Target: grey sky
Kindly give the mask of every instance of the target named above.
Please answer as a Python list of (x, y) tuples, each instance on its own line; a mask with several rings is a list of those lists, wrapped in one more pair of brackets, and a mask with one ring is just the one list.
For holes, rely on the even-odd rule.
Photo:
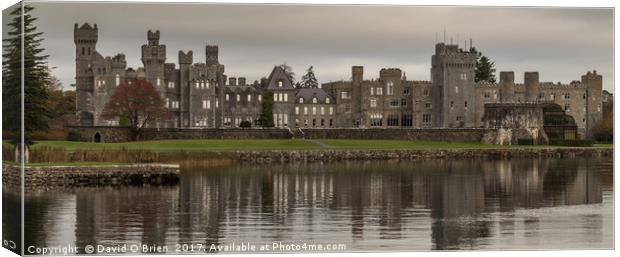
[(467, 38), (473, 38), (474, 46), (495, 61), (498, 72), (502, 70), (515, 70), (517, 82), (522, 82), (523, 71), (539, 71), (541, 81), (566, 82), (577, 80), (588, 70), (595, 69), (604, 76), (604, 88), (613, 92), (613, 9), (558, 8), (425, 7), (405, 6), (342, 6), (264, 5), (162, 4), (122, 3), (39, 3), (32, 4), (36, 9), (33, 14), (39, 17), (37, 25), (46, 34), (44, 44), (50, 57), (50, 65), (57, 67), (55, 73), (66, 86), (73, 83), (74, 63), (73, 23), (98, 23), (99, 32), (98, 51), (106, 57), (125, 52), (130, 67), (140, 67), (140, 46), (146, 42), (146, 30), (159, 29), (161, 33), (160, 43), (167, 45), (167, 62), (176, 63), (178, 50), (194, 50), (194, 62), (205, 62), (205, 44), (218, 44), (220, 48), (220, 62), (226, 65), (226, 74), (230, 76), (246, 76), (249, 82), (267, 76), (273, 66), (285, 62), (293, 67), (299, 79), (307, 67), (313, 64), (318, 80), (324, 82), (350, 78), (350, 66), (365, 65), (365, 78), (377, 78), (379, 69), (385, 67), (397, 67), (405, 71), (409, 79), (430, 80), (430, 60), (437, 35), (442, 42), (444, 25), (449, 39), (462, 44)]

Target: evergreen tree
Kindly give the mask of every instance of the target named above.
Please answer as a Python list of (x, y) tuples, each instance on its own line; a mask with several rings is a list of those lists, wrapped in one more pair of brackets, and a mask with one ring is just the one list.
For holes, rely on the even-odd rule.
[(262, 96), (262, 109), (260, 117), (260, 122), (263, 128), (264, 127), (274, 127), (273, 112), (273, 92), (265, 92)]
[(307, 73), (303, 76), (302, 75), (302, 79), (300, 87), (303, 88), (318, 88), (318, 82), (313, 71), (313, 66), (311, 66), (307, 69)]
[(477, 51), (473, 46), (470, 50), (470, 52), (477, 54), (477, 57), (475, 71), (475, 82), (483, 81), (487, 81), (492, 83), (496, 83), (495, 73), (496, 69), (495, 68), (495, 63), (491, 61), (488, 57), (482, 55), (482, 53)]
[[(47, 108), (48, 94), (47, 85), (51, 84), (49, 72), (46, 61), (49, 56), (42, 54), (45, 50), (41, 45), (43, 32), (37, 32), (37, 28), (33, 23), (38, 19), (29, 14), (34, 8), (26, 4), (23, 8), (23, 16), (21, 6), (17, 6), (10, 14), (12, 18), (8, 25), (9, 32), (7, 38), (3, 39), (3, 107), (3, 129), (8, 133), (9, 139), (17, 145), (21, 139), (20, 133), (21, 129), (21, 102), (23, 96), (24, 106), (24, 134), (26, 146), (31, 143), (31, 134), (36, 131), (44, 131), (48, 130), (49, 113)], [(24, 84), (24, 95), (21, 94), (22, 79)], [(23, 63), (24, 68), (22, 77), (22, 50), (24, 56)], [(22, 34), (22, 21), (24, 29)], [(24, 48), (22, 48), (22, 37)]]

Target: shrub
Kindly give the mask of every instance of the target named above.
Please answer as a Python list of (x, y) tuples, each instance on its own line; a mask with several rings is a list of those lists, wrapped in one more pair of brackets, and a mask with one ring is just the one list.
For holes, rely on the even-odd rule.
[(562, 146), (584, 147), (589, 147), (593, 146), (593, 141), (589, 140), (550, 140), (549, 145)]
[(249, 121), (242, 121), (239, 125), (239, 127), (244, 128), (248, 128), (252, 127), (252, 123)]
[(80, 141), (80, 137), (79, 133), (78, 133), (75, 131), (69, 131), (67, 134), (66, 140), (69, 141)]

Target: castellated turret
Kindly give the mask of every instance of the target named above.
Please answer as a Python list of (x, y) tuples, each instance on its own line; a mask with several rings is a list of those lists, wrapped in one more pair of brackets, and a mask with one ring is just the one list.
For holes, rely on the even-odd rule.
[(590, 139), (592, 136), (592, 128), (598, 124), (602, 119), (602, 76), (595, 70), (591, 72), (589, 70), (586, 74), (581, 76), (581, 81), (586, 87), (586, 114), (587, 112), (586, 127), (587, 135)]
[(462, 50), (458, 45), (452, 44), (439, 43), (435, 45), (435, 52), (431, 58), (431, 79), (433, 85), (432, 101), (437, 108), (433, 107), (432, 122), (432, 126), (445, 127), (461, 127), (474, 126), (476, 120), (474, 104), (475, 100), (475, 66), (477, 57), (477, 53)]
[(164, 91), (164, 87), (163, 83), (164, 77), (164, 65), (166, 58), (166, 45), (160, 45), (159, 42), (160, 34), (158, 30), (154, 32), (150, 30), (147, 33), (147, 38), (148, 44), (142, 45), (141, 59), (144, 66), (145, 73), (147, 82), (148, 81), (159, 90), (160, 93)]
[(538, 102), (538, 99), (540, 94), (540, 90), (539, 73), (537, 72), (526, 72), (524, 73), (525, 95), (525, 101), (528, 102)]
[(515, 93), (514, 72), (512, 71), (501, 71), (500, 74), (499, 90), (500, 92), (500, 102), (505, 103), (507, 103), (514, 102), (515, 98)]
[(160, 36), (160, 32), (161, 31), (157, 30), (154, 32), (153, 33), (150, 29), (147, 33), (147, 38), (149, 45), (158, 45), (159, 43)]
[(193, 62), (193, 51), (191, 51), (191, 50), (186, 53), (185, 54), (182, 50), (178, 52), (178, 60), (179, 64), (192, 64)]
[(362, 81), (363, 81), (363, 75), (364, 67), (362, 66), (352, 66), (352, 79), (353, 83), (358, 83)]
[(206, 64), (210, 66), (211, 65), (215, 65), (219, 64), (218, 57), (219, 53), (218, 52), (219, 50), (217, 45), (207, 45), (206, 48)]
[(76, 69), (76, 109), (78, 124), (84, 126), (90, 126), (94, 125), (94, 112), (95, 112), (93, 104), (94, 84), (94, 79), (92, 71), (92, 58), (96, 51), (96, 45), (98, 38), (98, 29), (96, 23), (92, 26), (86, 22), (80, 27), (76, 22), (74, 25), (74, 34)]

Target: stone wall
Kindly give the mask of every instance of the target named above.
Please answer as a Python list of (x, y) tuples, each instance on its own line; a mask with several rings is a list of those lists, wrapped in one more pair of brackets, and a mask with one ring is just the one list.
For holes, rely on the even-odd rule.
[[(271, 128), (230, 128), (224, 129), (202, 128), (147, 128), (142, 131), (140, 138), (141, 141), (150, 140), (179, 139), (289, 139), (293, 137), (291, 132), (287, 129)], [(130, 129), (121, 127), (99, 127), (71, 127), (71, 133), (75, 136), (75, 140), (91, 142), (95, 141), (96, 134), (99, 133), (101, 142), (123, 142), (130, 141)]]
[(397, 140), (418, 140), (441, 141), (479, 142), (484, 138), (485, 133), (493, 132), (493, 129), (488, 129), (468, 128), (460, 129), (456, 128), (452, 129), (437, 129), (429, 128), (427, 129), (302, 129), (304, 137), (308, 139), (374, 139)]
[[(78, 166), (56, 166), (34, 167), (25, 167), (24, 184), (26, 188), (32, 188), (41, 189), (59, 187), (107, 186), (112, 185), (169, 185), (179, 183), (180, 167), (176, 164), (129, 164), (127, 165)], [(2, 166), (3, 171), (2, 178), (3, 187), (10, 189), (17, 189), (21, 186), (20, 179), (20, 166), (4, 164)]]
[(432, 159), (508, 159), (531, 158), (564, 158), (587, 157), (601, 157), (612, 158), (613, 154), (613, 148), (506, 148), (502, 149), (455, 149), (433, 150), (316, 150), (294, 151), (253, 151), (237, 152), (234, 161), (246, 164), (304, 162), (314, 162), (319, 161), (323, 162), (353, 160), (409, 160)]
[[(450, 141), (479, 142), (489, 133), (493, 133), (494, 129), (468, 128), (442, 129), (438, 128), (418, 129), (346, 129), (330, 128), (320, 129), (301, 129), (302, 134), (297, 128), (292, 130), (275, 128), (230, 128), (224, 129), (164, 128), (154, 129), (144, 129), (140, 138), (142, 140), (185, 139), (286, 139), (303, 137), (310, 139), (378, 139), (411, 140)], [(71, 130), (76, 140), (93, 142), (98, 132), (101, 142), (124, 142), (130, 139), (128, 128), (114, 127), (72, 127)]]

